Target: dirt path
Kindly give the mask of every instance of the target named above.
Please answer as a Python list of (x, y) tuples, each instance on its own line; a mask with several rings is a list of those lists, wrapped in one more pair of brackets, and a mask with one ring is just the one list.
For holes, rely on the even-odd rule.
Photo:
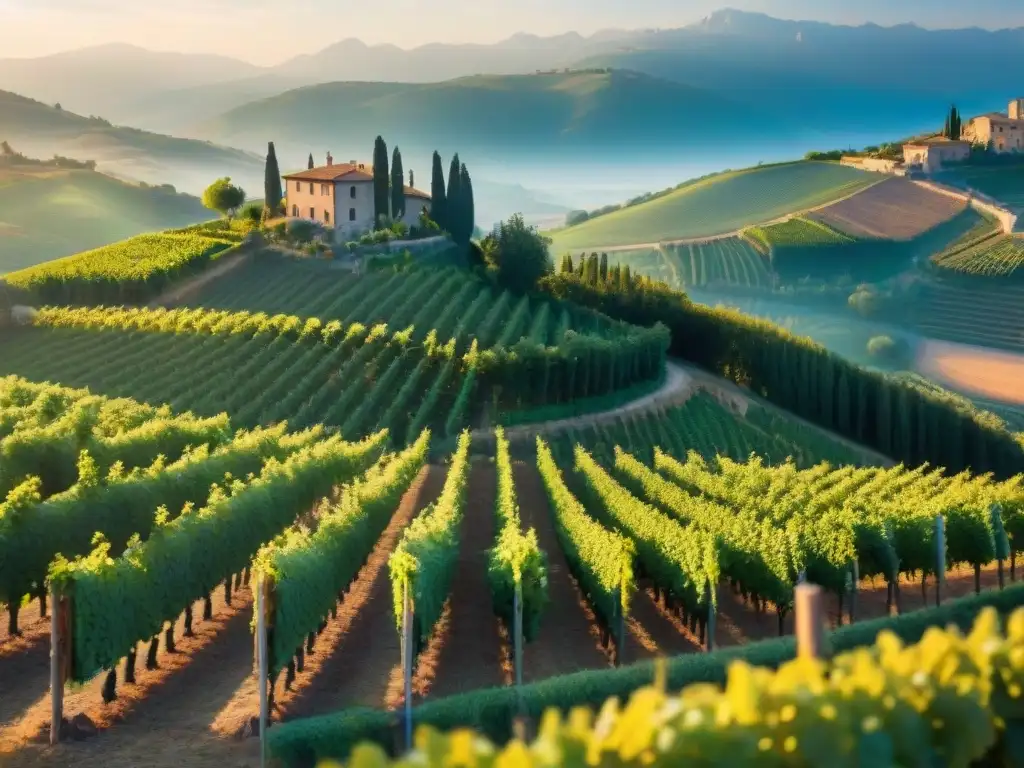
[(48, 688), (49, 674), (49, 639), (50, 621), (40, 617), (38, 600), (34, 600), (30, 605), (21, 609), (19, 616), (20, 635), (8, 636), (6, 611), (0, 612), (0, 700), (0, 734), (21, 719), (40, 693), (39, 685), (42, 680), (44, 689)]
[(600, 631), (593, 612), (589, 609), (575, 581), (572, 577), (554, 527), (543, 482), (534, 466), (517, 461), (513, 467), (514, 479), (523, 525), (536, 531), (539, 545), (548, 556), (548, 589), (551, 603), (546, 607), (537, 639), (524, 647), (523, 682), (529, 682), (585, 669), (605, 668), (610, 660), (600, 648)]
[[(695, 389), (691, 375), (683, 366), (673, 361), (667, 361), (665, 381), (656, 391), (611, 410), (563, 419), (512, 427), (505, 430), (506, 437), (511, 441), (524, 439), (532, 441), (535, 435), (551, 433), (587, 425), (595, 425), (614, 421), (625, 414), (657, 408), (679, 405), (686, 401)], [(490, 429), (473, 430), (472, 437), (476, 440), (487, 440), (492, 434)]]
[[(304, 672), (297, 675), (291, 691), (286, 693), (280, 682), (275, 693), (276, 704), (275, 719), (305, 717), (353, 706), (383, 707), (387, 705), (386, 696), (390, 680), (397, 668), (400, 677), (400, 642), (393, 615), (391, 587), (387, 562), (404, 531), (416, 515), (440, 495), (446, 475), (446, 467), (432, 464), (424, 468), (405, 494), (398, 508), (365, 565), (347, 592), (336, 619), (331, 619), (316, 643), (313, 656), (306, 656)], [(258, 706), (258, 694), (255, 684), (240, 692), (248, 697), (247, 712)]]
[(493, 612), (491, 596), (487, 578), (487, 549), (493, 545), (494, 525), (493, 508), (496, 495), (496, 477), (491, 461), (475, 460), (470, 471), (465, 514), (460, 534), (459, 559), (454, 578), (445, 626), (439, 627), (431, 644), (419, 655), (417, 677), (427, 670), (431, 679), (423, 681), (423, 693), (433, 697), (440, 697), (503, 684), (504, 678), (498, 622)]
[(852, 198), (886, 180), (889, 176), (885, 176), (871, 184), (849, 194), (816, 206), (791, 212), (773, 219), (748, 225), (742, 228), (723, 233), (704, 236), (667, 240), (657, 242), (615, 246), (588, 246), (580, 250), (612, 253), (632, 250), (647, 249), (656, 250), (663, 246), (672, 246), (693, 244), (709, 242), (741, 236), (744, 230), (754, 227), (765, 227), (785, 222), (793, 218), (807, 215)]
[(917, 358), (917, 367), (923, 374), (946, 384), (983, 397), (1011, 404), (1024, 405), (1024, 355), (994, 350), (976, 346), (932, 340), (927, 340), (920, 346)]
[(152, 308), (163, 306), (172, 307), (196, 296), (209, 284), (228, 273), (236, 270), (244, 264), (251, 260), (252, 251), (238, 251), (230, 255), (219, 259), (210, 267), (200, 273), (173, 286), (150, 302), (148, 306)]
[(176, 653), (166, 653), (162, 636), (158, 670), (145, 670), (145, 645), (139, 650), (135, 684), (123, 683), (123, 663), (118, 670), (118, 700), (106, 706), (100, 696), (104, 674), (77, 689), (69, 687), (65, 693), (65, 717), (85, 713), (101, 732), (84, 743), (63, 742), (53, 749), (46, 742), (49, 720), (48, 671), (43, 673), (35, 686), (36, 699), (18, 721), (0, 730), (0, 762), (7, 768), (22, 766), (95, 766), (99, 768), (125, 768), (138, 765), (143, 754), (146, 766), (177, 768), (183, 765), (252, 765), (248, 749), (218, 739), (209, 728), (217, 713), (252, 673), (252, 643), (249, 625), (252, 613), (251, 594), (246, 588), (236, 592), (230, 607), (225, 604), (222, 587), (214, 593), (214, 619), (201, 622), (202, 600), (194, 604), (194, 637), (184, 638), (182, 618), (176, 625)]
[[(716, 642), (719, 647), (737, 646), (778, 636), (778, 618), (773, 606), (762, 612), (757, 611), (754, 605), (731, 591), (724, 582), (719, 589), (719, 614), (716, 629)], [(859, 621), (889, 616), (887, 605), (887, 586), (882, 578), (863, 581), (859, 584), (855, 619)], [(935, 606), (934, 576), (927, 579), (927, 590), (923, 593), (920, 578), (912, 580), (904, 575), (900, 581), (900, 599), (902, 614)], [(975, 594), (974, 573), (972, 566), (948, 571), (942, 591), (942, 601)], [(840, 618), (838, 599), (833, 595), (826, 595), (826, 608), (829, 628), (834, 628), (849, 623), (849, 603), (844, 604)], [(981, 585), (983, 590), (998, 589), (997, 565), (993, 564), (982, 569)], [(783, 623), (784, 634), (793, 634), (793, 615), (789, 612)], [(1011, 585), (1008, 563), (1005, 569), (1005, 585)]]

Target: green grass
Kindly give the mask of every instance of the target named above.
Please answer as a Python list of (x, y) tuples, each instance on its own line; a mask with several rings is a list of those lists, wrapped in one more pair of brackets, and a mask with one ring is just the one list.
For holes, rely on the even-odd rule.
[(767, 226), (750, 228), (743, 233), (758, 242), (768, 249), (783, 247), (813, 247), (842, 244), (853, 242), (853, 238), (821, 223), (801, 217), (793, 217), (787, 221)]
[(586, 249), (709, 236), (729, 232), (775, 219), (793, 212), (822, 205), (853, 193), (878, 181), (878, 176), (834, 164), (811, 162), (801, 162), (761, 168), (754, 168), (720, 175), (679, 189), (655, 200), (608, 214), (575, 226), (547, 233), (552, 239), (551, 252), (555, 254)]
[(129, 184), (97, 172), (46, 168), (0, 168), (0, 274), (16, 271), (53, 259), (92, 249), (145, 232), (188, 225), (210, 218), (212, 214), (194, 197)]

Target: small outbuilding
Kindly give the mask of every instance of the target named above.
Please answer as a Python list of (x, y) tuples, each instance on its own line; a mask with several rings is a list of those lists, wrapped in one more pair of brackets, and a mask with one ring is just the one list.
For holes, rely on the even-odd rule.
[(953, 140), (940, 136), (936, 136), (908, 143), (903, 145), (904, 163), (908, 170), (918, 170), (928, 173), (939, 170), (947, 164), (966, 161), (970, 158), (971, 146), (970, 142), (959, 140)]

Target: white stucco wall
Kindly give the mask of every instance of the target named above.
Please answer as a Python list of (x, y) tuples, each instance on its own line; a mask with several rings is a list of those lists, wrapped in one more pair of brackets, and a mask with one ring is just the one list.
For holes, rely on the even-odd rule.
[(373, 197), (373, 182), (369, 180), (349, 181), (342, 180), (335, 183), (336, 216), (338, 236), (348, 238), (370, 229), (373, 225), (374, 204)]

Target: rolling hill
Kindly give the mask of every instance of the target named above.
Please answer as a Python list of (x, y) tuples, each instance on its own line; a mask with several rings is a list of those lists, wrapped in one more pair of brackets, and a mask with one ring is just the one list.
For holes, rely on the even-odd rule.
[(94, 171), (32, 166), (0, 166), (0, 275), (46, 261), (100, 246), (144, 232), (183, 226), (211, 218), (211, 213), (203, 207), (199, 199), (164, 188), (145, 187), (128, 183)]
[(369, 45), (352, 37), (267, 68), (220, 56), (159, 53), (128, 45), (107, 45), (30, 59), (0, 59), (0, 87), (85, 113), (161, 131), (187, 132), (195, 123), (250, 100), (269, 97), (291, 88), (337, 81), (363, 82), (434, 83), (480, 74), (511, 75), (551, 69), (605, 67), (627, 69), (701, 88), (745, 105), (748, 115), (792, 118), (806, 141), (821, 130), (837, 135), (851, 130), (907, 132), (915, 129), (954, 99), (966, 114), (1000, 108), (1018, 85), (1017, 73), (1024, 64), (1024, 29), (992, 31), (981, 29), (928, 30), (909, 24), (886, 27), (870, 24), (854, 27), (815, 22), (782, 20), (759, 14), (726, 9), (682, 28), (653, 30), (608, 30), (587, 37), (574, 32), (548, 37), (520, 33), (493, 44), (428, 44), (406, 50), (393, 45)]
[(256, 155), (203, 141), (175, 137), (116, 125), (97, 117), (87, 117), (9, 92), (0, 91), (0, 138), (9, 141), (27, 154), (45, 157), (59, 154), (80, 159), (95, 159), (103, 171), (152, 183), (170, 183), (196, 193), (217, 176), (231, 175), (244, 184), (262, 184), (263, 159)]
[[(338, 156), (365, 148), (367, 138), (381, 133), (406, 150), (438, 149), (508, 159), (517, 155), (543, 161), (546, 155), (562, 160), (575, 154), (592, 158), (594, 152), (612, 152), (634, 156), (673, 148), (723, 146), (747, 133), (747, 128), (733, 119), (740, 106), (716, 94), (632, 72), (595, 70), (512, 76), (474, 76), (434, 84), (341, 82), (301, 88), (235, 108), (203, 127), (203, 136), (238, 146), (257, 147), (271, 134), (277, 142), (329, 147)], [(766, 121), (762, 127), (766, 132), (779, 131), (784, 123)], [(700, 121), (700, 132), (684, 129)]]
[(685, 184), (666, 195), (603, 215), (574, 226), (547, 233), (552, 239), (551, 252), (557, 254), (567, 251), (650, 243), (725, 234), (747, 226), (768, 221), (793, 212), (818, 206), (846, 196), (877, 182), (878, 176), (835, 164), (800, 162), (729, 172)]

